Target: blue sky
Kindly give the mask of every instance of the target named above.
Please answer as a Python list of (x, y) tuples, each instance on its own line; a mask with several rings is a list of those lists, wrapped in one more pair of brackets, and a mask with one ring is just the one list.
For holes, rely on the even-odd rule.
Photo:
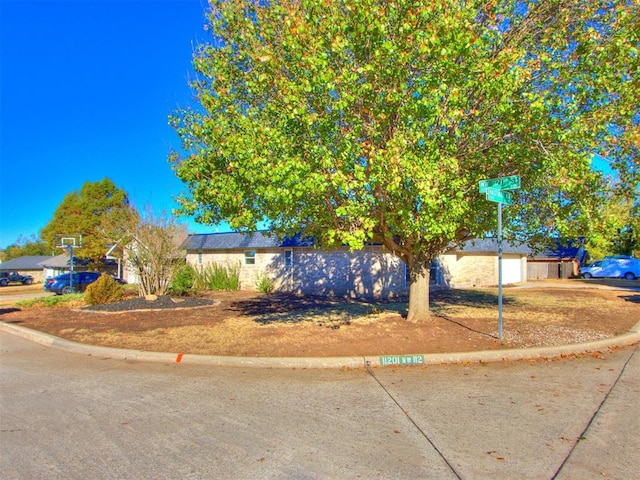
[[(149, 206), (158, 213), (178, 207), (174, 199), (185, 189), (171, 169), (167, 159), (171, 148), (179, 148), (179, 139), (168, 123), (168, 115), (180, 107), (195, 103), (188, 85), (194, 45), (207, 40), (204, 15), (207, 0), (0, 0), (0, 248), (5, 248), (21, 235), (29, 237), (45, 226), (66, 194), (79, 189), (87, 181), (98, 181), (107, 177), (127, 192), (136, 207), (143, 209)], [(212, 227), (199, 226), (187, 219), (183, 219), (195, 233), (214, 231)]]

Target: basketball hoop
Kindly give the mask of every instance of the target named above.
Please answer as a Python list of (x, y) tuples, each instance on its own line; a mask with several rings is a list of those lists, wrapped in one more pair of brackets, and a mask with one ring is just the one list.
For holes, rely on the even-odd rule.
[(54, 238), (54, 246), (57, 248), (63, 248), (68, 250), (69, 248), (73, 249), (82, 247), (82, 234), (56, 234)]
[(71, 293), (74, 292), (73, 282), (74, 264), (74, 255), (73, 253), (74, 249), (82, 247), (82, 234), (56, 234), (54, 237), (54, 244), (56, 248), (62, 248), (66, 250), (69, 256), (70, 272), (70, 285)]

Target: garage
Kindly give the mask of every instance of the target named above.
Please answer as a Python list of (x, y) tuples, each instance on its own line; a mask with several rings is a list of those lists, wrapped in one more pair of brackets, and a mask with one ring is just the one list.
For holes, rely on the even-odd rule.
[(504, 255), (503, 258), (502, 264), (503, 280), (503, 284), (507, 284), (516, 283), (522, 282), (524, 277), (522, 270), (522, 265), (523, 263), (519, 257), (515, 257)]
[[(493, 286), (498, 285), (498, 241), (492, 238), (469, 241), (458, 247), (440, 256), (441, 275), (443, 279), (442, 285), (454, 288)], [(526, 247), (520, 244), (502, 241), (502, 284), (509, 284), (518, 283), (526, 281)]]

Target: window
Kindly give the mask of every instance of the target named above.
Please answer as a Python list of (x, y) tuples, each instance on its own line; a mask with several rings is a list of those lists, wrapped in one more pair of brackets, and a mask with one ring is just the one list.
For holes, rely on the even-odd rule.
[[(440, 285), (440, 269), (441, 269), (439, 260), (435, 259), (431, 264), (430, 269), (430, 274), (429, 281), (430, 285)], [(405, 263), (405, 283), (408, 288), (411, 282), (410, 279), (409, 270)]]
[(249, 250), (244, 252), (244, 261), (245, 265), (255, 265), (255, 258), (256, 254), (255, 250)]
[(199, 251), (197, 257), (197, 263), (198, 265), (202, 265), (203, 256), (201, 251)]
[(285, 268), (292, 268), (293, 266), (293, 251), (291, 250), (285, 250), (284, 253), (284, 264)]
[(431, 265), (430, 272), (430, 285), (440, 285), (440, 268), (441, 270), (439, 259), (434, 259)]

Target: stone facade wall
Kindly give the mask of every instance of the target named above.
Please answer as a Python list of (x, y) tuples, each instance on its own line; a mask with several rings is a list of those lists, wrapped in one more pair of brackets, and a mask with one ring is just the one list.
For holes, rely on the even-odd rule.
[(256, 284), (261, 275), (265, 274), (269, 264), (273, 262), (274, 257), (279, 256), (279, 252), (256, 251), (255, 260), (255, 264), (251, 265), (245, 264), (245, 250), (229, 250), (231, 251), (209, 252), (203, 252), (201, 258), (201, 264), (197, 254), (187, 254), (187, 261), (196, 267), (199, 265), (217, 264), (222, 266), (233, 267), (240, 266), (240, 272), (239, 278), (240, 284), (240, 289), (249, 291), (256, 290)]
[(33, 270), (28, 270), (22, 269), (17, 271), (23, 275), (31, 275), (34, 279), (33, 278), (33, 283), (44, 283), (45, 273), (43, 269)]
[[(458, 252), (445, 254), (440, 257), (443, 280), (444, 285), (453, 288), (460, 288), (482, 286), (493, 286), (498, 284), (498, 258), (496, 254), (486, 253), (462, 253)], [(515, 254), (503, 254), (503, 277), (507, 278), (519, 277), (516, 281), (526, 281), (526, 268), (526, 256)], [(504, 268), (515, 267), (517, 262), (517, 271), (509, 271), (507, 276)]]
[(361, 251), (351, 252), (347, 249), (340, 249), (327, 251), (310, 248), (297, 248), (289, 249), (292, 256), (292, 266), (285, 266), (285, 249), (264, 249), (256, 250), (254, 265), (245, 264), (245, 250), (234, 250), (196, 253), (188, 252), (187, 261), (195, 266), (216, 263), (220, 265), (240, 265), (240, 282), (242, 290), (256, 290), (259, 279), (264, 276), (272, 280), (276, 291), (328, 296), (344, 296), (352, 298), (387, 298), (407, 294), (408, 290), (405, 281), (405, 269), (401, 260), (389, 253), (384, 253), (380, 247), (367, 247)]
[(324, 251), (312, 249), (293, 249), (293, 266), (285, 271), (281, 278), (283, 289), (299, 293), (356, 298), (389, 298), (407, 294), (403, 264), (397, 257), (385, 252), (379, 247), (365, 247), (362, 251), (351, 252), (347, 249)]
[[(214, 262), (221, 265), (240, 265), (240, 282), (242, 290), (257, 290), (257, 282), (264, 276), (271, 280), (276, 291), (325, 296), (336, 296), (354, 298), (389, 298), (408, 295), (405, 263), (381, 247), (372, 246), (351, 253), (348, 249), (322, 250), (310, 248), (283, 249), (279, 248), (256, 250), (254, 265), (245, 265), (245, 250), (233, 250), (207, 251), (201, 253), (189, 252), (186, 260), (193, 265), (206, 265)], [(498, 282), (498, 261), (495, 253), (454, 252), (441, 255), (437, 276), (438, 285), (447, 288), (461, 288), (477, 286), (495, 286)], [(519, 265), (519, 272), (509, 272), (517, 276), (525, 275), (520, 281), (526, 281), (526, 257), (515, 254), (505, 254), (502, 259), (509, 260), (509, 268)], [(291, 251), (292, 266), (285, 266), (285, 251)], [(503, 261), (503, 274), (505, 265)]]

